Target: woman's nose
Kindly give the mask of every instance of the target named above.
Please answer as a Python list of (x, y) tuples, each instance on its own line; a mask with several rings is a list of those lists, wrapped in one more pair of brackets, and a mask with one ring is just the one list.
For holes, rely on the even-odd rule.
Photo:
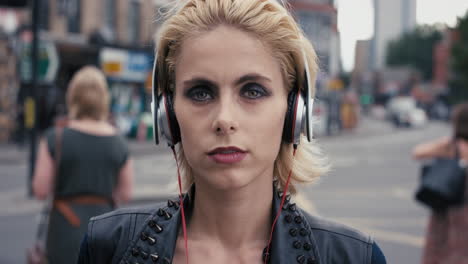
[(235, 119), (235, 109), (234, 103), (229, 100), (220, 100), (219, 107), (217, 107), (214, 120), (213, 121), (212, 129), (216, 134), (221, 135), (231, 134), (238, 130), (238, 123)]

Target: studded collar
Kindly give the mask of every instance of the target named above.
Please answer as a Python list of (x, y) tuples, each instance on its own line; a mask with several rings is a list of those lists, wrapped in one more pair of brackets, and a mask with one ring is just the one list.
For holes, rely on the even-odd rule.
[[(176, 201), (169, 200), (166, 204), (158, 208), (148, 218), (126, 250), (119, 264), (154, 263), (170, 264), (172, 261), (181, 221), (180, 204)], [(318, 264), (320, 259), (315, 240), (308, 223), (302, 211), (295, 204), (290, 201), (290, 196), (288, 195), (281, 214), (275, 227), (269, 255), (265, 254), (266, 248), (262, 254), (263, 259), (267, 258), (270, 264), (288, 263), (311, 264)], [(272, 218), (274, 218), (281, 203), (282, 194), (274, 188), (274, 194), (272, 210)], [(193, 204), (190, 198), (192, 195), (185, 194), (184, 199), (185, 211), (190, 214)], [(194, 194), (196, 188), (193, 187), (189, 193)]]

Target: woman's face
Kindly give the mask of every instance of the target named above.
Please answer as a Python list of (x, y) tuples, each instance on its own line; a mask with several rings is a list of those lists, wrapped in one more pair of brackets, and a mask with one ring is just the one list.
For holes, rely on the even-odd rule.
[(181, 132), (182, 144), (186, 158), (194, 173), (196, 184), (205, 184), (217, 189), (229, 189), (243, 187), (254, 182), (264, 183), (272, 179), (274, 162), (279, 152), (285, 115), (287, 106), (287, 94), (279, 63), (270, 53), (269, 49), (253, 36), (231, 27), (220, 26), (211, 31), (185, 40), (178, 55), (175, 71), (175, 93), (174, 106)]

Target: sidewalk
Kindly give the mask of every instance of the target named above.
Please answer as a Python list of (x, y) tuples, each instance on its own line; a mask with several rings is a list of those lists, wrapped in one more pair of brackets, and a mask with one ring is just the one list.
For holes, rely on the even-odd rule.
[(17, 145), (13, 144), (8, 144), (0, 143), (0, 167), (4, 164), (17, 164), (21, 163), (26, 162), (29, 157), (29, 149), (27, 149), (27, 146), (21, 147)]
[[(0, 143), (0, 165), (4, 164), (21, 163), (26, 162), (29, 158), (30, 146), (28, 145), (19, 146), (19, 145), (12, 143)], [(134, 140), (127, 140), (130, 149), (131, 155), (134, 157), (156, 154), (161, 151), (161, 147), (157, 146), (151, 141), (147, 141), (141, 142)]]

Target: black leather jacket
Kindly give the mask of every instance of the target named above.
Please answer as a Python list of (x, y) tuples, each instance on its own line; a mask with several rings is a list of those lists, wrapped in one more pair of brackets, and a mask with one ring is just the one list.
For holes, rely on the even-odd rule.
[[(179, 203), (171, 201), (159, 204), (144, 208), (122, 209), (92, 218), (89, 223), (87, 237), (82, 246), (79, 263), (96, 264), (111, 263), (115, 264), (140, 263), (171, 263), (179, 230), (181, 219)], [(365, 235), (354, 229), (310, 215), (292, 203), (286, 202), (276, 225), (271, 246), (270, 264), (289, 264), (296, 263), (319, 264), (371, 264), (373, 241), (370, 237)], [(275, 192), (272, 211), (274, 216), (281, 203), (280, 193)], [(190, 212), (192, 205), (187, 194), (184, 201), (186, 212)]]

